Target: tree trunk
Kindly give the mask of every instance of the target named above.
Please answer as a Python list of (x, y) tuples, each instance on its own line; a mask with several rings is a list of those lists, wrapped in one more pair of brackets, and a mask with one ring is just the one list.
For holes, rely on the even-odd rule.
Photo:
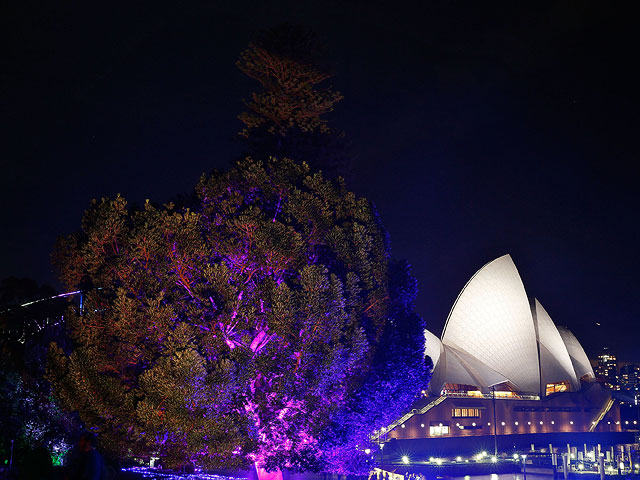
[(258, 480), (283, 480), (283, 475), (281, 470), (279, 469), (269, 472), (268, 472), (263, 468), (258, 466), (256, 462), (255, 466), (257, 474)]

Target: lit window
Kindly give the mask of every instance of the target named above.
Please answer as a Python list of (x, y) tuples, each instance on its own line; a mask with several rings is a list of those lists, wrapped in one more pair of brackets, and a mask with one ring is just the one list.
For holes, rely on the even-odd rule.
[(429, 427), (429, 435), (431, 436), (435, 436), (448, 435), (449, 433), (449, 426), (447, 425), (433, 425)]
[(452, 411), (452, 417), (457, 418), (476, 418), (480, 417), (480, 408), (453, 408)]
[(570, 389), (570, 385), (568, 381), (564, 381), (562, 382), (554, 383), (550, 383), (546, 385), (546, 395), (550, 395), (554, 393), (569, 391)]

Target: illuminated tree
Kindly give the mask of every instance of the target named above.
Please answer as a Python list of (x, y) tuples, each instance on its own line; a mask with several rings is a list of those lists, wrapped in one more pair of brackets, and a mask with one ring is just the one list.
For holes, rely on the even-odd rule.
[(69, 356), (56, 343), (51, 346), (48, 376), (63, 407), (78, 412), (85, 424), (98, 430), (108, 446), (121, 455), (162, 456), (169, 465), (193, 462), (203, 466), (240, 464), (248, 460), (269, 471), (284, 467), (321, 470), (333, 445), (325, 439), (331, 424), (353, 404), (352, 397), (363, 391), (382, 336), (389, 337), (389, 313), (393, 311), (388, 279), (388, 252), (383, 231), (368, 202), (347, 191), (341, 180), (329, 181), (290, 160), (255, 161), (248, 158), (229, 171), (203, 177), (196, 188), (198, 208), (177, 211), (171, 204), (160, 208), (147, 202), (141, 210), (130, 209), (122, 197), (94, 202), (83, 218), (82, 230), (59, 241), (54, 256), (62, 281), (70, 288), (86, 288), (84, 312), (70, 311), (67, 322), (76, 348)]
[(250, 100), (245, 102), (246, 110), (237, 117), (245, 124), (241, 134), (247, 147), (247, 154), (259, 158), (266, 156), (285, 157), (307, 162), (313, 167), (321, 170), (329, 177), (339, 174), (343, 176), (348, 172), (349, 156), (344, 134), (329, 128), (326, 116), (343, 97), (340, 93), (325, 84), (333, 76), (325, 58), (324, 47), (310, 30), (302, 27), (285, 24), (278, 27), (260, 32), (242, 53), (237, 63), (238, 69), (260, 84), (261, 90), (253, 93)]
[(0, 281), (0, 401), (0, 462), (10, 457), (11, 441), (14, 441), (14, 463), (24, 476), (28, 476), (25, 472), (31, 467), (37, 467), (38, 452), (48, 452), (44, 456), (50, 466), (52, 462), (59, 464), (71, 446), (71, 435), (80, 428), (76, 417), (63, 412), (52, 397), (50, 385), (44, 378), (46, 360), (49, 343), (53, 340), (65, 347), (67, 339), (59, 322), (68, 302), (60, 298), (41, 301), (22, 307), (21, 305), (51, 296), (54, 292), (50, 287), (38, 286), (33, 280), (10, 278)]
[(342, 474), (367, 474), (371, 469), (371, 455), (366, 454), (367, 449), (372, 450), (375, 446), (371, 444), (372, 431), (388, 425), (408, 411), (422, 390), (428, 386), (431, 370), (425, 362), (424, 351), (424, 321), (412, 310), (417, 292), (417, 282), (411, 273), (408, 263), (401, 261), (393, 261), (389, 264), (388, 285), (390, 298), (387, 321), (374, 356), (372, 367), (364, 380), (335, 415), (322, 437), (322, 443), (327, 471)]
[(244, 135), (249, 135), (250, 131), (264, 126), (272, 134), (284, 136), (290, 128), (298, 127), (303, 132), (328, 131), (327, 121), (323, 116), (332, 110), (335, 103), (342, 99), (342, 95), (328, 87), (319, 86), (332, 76), (327, 67), (322, 64), (322, 48), (315, 36), (308, 30), (301, 27), (284, 25), (260, 33), (257, 37), (241, 55), (237, 63), (238, 68), (248, 76), (258, 81), (263, 89), (262, 93), (252, 93), (252, 99), (245, 103), (248, 111), (241, 113), (239, 118), (245, 125)]

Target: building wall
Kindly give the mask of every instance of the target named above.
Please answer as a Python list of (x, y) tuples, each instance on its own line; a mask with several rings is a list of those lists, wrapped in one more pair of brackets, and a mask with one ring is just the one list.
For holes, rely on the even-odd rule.
[[(611, 397), (600, 385), (594, 385), (586, 391), (580, 392), (557, 393), (539, 400), (527, 400), (495, 399), (496, 434), (501, 435), (576, 432), (587, 432)], [(493, 401), (490, 399), (449, 397), (422, 415), (417, 414), (408, 419), (403, 426), (399, 425), (387, 433), (387, 438), (407, 439), (481, 436), (494, 434), (494, 422)], [(596, 427), (595, 432), (621, 432), (619, 404), (615, 403)], [(479, 416), (475, 418), (460, 418), (452, 416), (455, 408), (478, 409)], [(448, 433), (440, 435), (430, 433), (430, 426), (437, 428), (441, 425), (449, 428)]]

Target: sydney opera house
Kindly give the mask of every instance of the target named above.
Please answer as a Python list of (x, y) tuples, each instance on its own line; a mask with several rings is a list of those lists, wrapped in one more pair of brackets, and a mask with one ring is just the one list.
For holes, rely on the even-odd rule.
[(486, 264), (468, 281), (453, 305), (440, 338), (426, 331), (425, 353), (433, 360), (434, 368), (429, 389), (406, 415), (378, 432), (380, 441), (397, 441), (439, 439), (456, 439), (458, 447), (464, 437), (473, 437), (476, 445), (482, 436), (490, 440), (490, 445), (500, 437), (500, 443), (511, 448), (535, 443), (548, 445), (551, 440), (568, 443), (580, 437), (597, 436), (597, 443), (610, 434), (621, 431), (619, 408), (608, 391), (594, 381), (594, 372), (580, 343), (572, 332), (555, 324), (538, 299), (528, 296), (516, 266), (508, 254)]

